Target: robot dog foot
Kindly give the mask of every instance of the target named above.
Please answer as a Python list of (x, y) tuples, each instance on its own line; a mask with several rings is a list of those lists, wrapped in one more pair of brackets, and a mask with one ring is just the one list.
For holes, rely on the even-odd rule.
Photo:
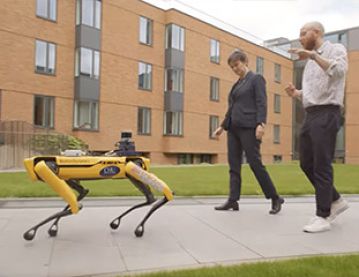
[[(31, 228), (23, 234), (24, 239), (30, 241), (34, 238), (38, 229), (38, 228), (51, 221), (55, 219), (56, 220), (69, 215), (72, 215), (72, 213), (70, 209), (66, 209), (51, 216), (44, 220), (38, 224)], [(51, 232), (51, 228), (50, 227), (49, 231), (50, 236), (56, 236), (57, 232), (57, 224), (56, 227)], [(82, 206), (80, 203), (79, 205), (79, 210), (83, 209), (82, 208)]]
[(137, 238), (138, 237), (142, 237), (144, 232), (144, 225), (145, 223), (152, 214), (153, 213), (162, 206), (168, 202), (168, 200), (165, 196), (164, 198), (156, 202), (149, 212), (146, 215), (141, 222), (136, 228), (134, 232)]

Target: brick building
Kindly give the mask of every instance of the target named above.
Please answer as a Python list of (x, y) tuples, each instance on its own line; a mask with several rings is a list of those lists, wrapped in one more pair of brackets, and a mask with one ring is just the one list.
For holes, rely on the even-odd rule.
[(249, 56), (251, 70), (263, 74), (267, 82), (268, 110), (268, 122), (262, 148), (263, 162), (286, 161), (292, 160), (292, 100), (285, 95), (284, 88), (293, 78), (293, 60), (264, 47), (260, 46), (224, 30), (174, 9), (164, 10), (138, 0), (17, 0), (3, 0), (0, 9), (0, 121), (20, 120), (33, 124), (38, 128), (43, 128), (75, 136), (87, 142), (91, 149), (101, 150), (112, 149), (114, 142), (118, 141), (121, 130), (132, 130), (137, 149), (146, 153), (154, 163), (170, 164), (207, 162), (226, 163), (226, 136), (214, 140), (210, 135), (224, 117), (227, 106), (227, 95), (236, 78), (227, 64), (227, 57), (236, 47), (245, 50)]

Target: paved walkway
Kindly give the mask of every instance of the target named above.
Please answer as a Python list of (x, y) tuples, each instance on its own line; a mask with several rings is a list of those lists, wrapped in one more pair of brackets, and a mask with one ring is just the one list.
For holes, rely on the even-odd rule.
[(229, 264), (252, 260), (259, 260), (306, 255), (332, 254), (337, 253), (359, 252), (359, 196), (349, 196), (345, 198), (350, 202), (350, 208), (333, 223), (331, 232), (316, 234), (309, 234), (302, 232), (302, 227), (312, 215), (315, 207), (313, 197), (287, 198), (282, 212), (276, 216), (268, 215), (269, 202), (261, 198), (242, 198), (239, 212), (222, 212), (214, 211), (213, 206), (224, 201), (224, 198), (179, 198), (160, 209), (147, 223), (143, 238), (135, 237), (134, 230), (148, 208), (137, 210), (125, 217), (117, 231), (110, 230), (109, 222), (132, 204), (141, 202), (139, 198), (90, 199), (84, 202), (84, 208), (78, 215), (61, 219), (59, 233), (56, 238), (50, 238), (47, 233), (48, 225), (39, 230), (33, 241), (25, 241), (22, 237), (23, 232), (61, 207), (63, 202), (56, 200), (0, 200), (0, 277), (29, 276), (33, 277), (52, 276), (113, 276), (146, 271), (185, 268), (221, 264)]

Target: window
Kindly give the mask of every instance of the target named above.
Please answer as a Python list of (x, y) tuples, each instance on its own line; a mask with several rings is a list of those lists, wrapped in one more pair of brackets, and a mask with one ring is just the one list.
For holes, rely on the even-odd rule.
[(281, 111), (281, 102), (280, 104), (281, 98), (279, 94), (274, 94), (274, 112), (276, 113), (280, 113)]
[(211, 114), (209, 122), (209, 137), (212, 138), (216, 138), (213, 136), (213, 132), (219, 127), (219, 117), (217, 116), (212, 116)]
[(176, 49), (182, 51), (184, 51), (184, 29), (174, 24), (171, 24), (166, 26), (166, 49)]
[(274, 125), (273, 128), (273, 141), (275, 144), (279, 144), (280, 142), (280, 126), (278, 125)]
[(148, 45), (152, 45), (152, 31), (153, 21), (145, 17), (140, 16), (139, 29), (139, 41), (144, 44)]
[(98, 103), (96, 102), (84, 101), (75, 101), (74, 122), (74, 128), (83, 129), (97, 130), (98, 128)]
[(48, 128), (53, 128), (54, 126), (54, 97), (44, 96), (35, 96), (34, 99), (34, 125), (37, 126)]
[(342, 125), (339, 130), (336, 137), (336, 145), (335, 149), (336, 153), (343, 153), (341, 154), (345, 155), (345, 129), (343, 125)]
[(273, 161), (274, 163), (278, 163), (282, 162), (282, 155), (274, 155), (273, 157)]
[(210, 41), (210, 61), (215, 63), (219, 63), (220, 61), (220, 45), (219, 41), (212, 39)]
[(57, 1), (55, 0), (37, 0), (36, 11), (36, 15), (50, 20), (56, 21), (57, 13)]
[(99, 0), (77, 0), (76, 5), (76, 25), (82, 24), (85, 25), (99, 29), (101, 28), (101, 1)]
[(165, 89), (166, 91), (170, 91), (183, 92), (183, 70), (179, 69), (166, 69), (165, 80)]
[(99, 78), (100, 64), (100, 53), (97, 51), (87, 48), (85, 48), (81, 47), (83, 48), (78, 48), (76, 51), (76, 69), (75, 76), (83, 75), (88, 77), (97, 79)]
[(151, 90), (152, 88), (152, 66), (153, 65), (141, 62), (139, 64), (138, 81), (138, 85), (140, 89), (142, 89)]
[(138, 122), (137, 126), (138, 134), (143, 135), (150, 135), (151, 131), (151, 110), (150, 108), (140, 107), (138, 109)]
[(164, 119), (164, 134), (167, 135), (175, 135), (179, 136), (182, 135), (183, 131), (182, 130), (182, 112), (165, 112)]
[(211, 77), (210, 80), (210, 100), (215, 101), (219, 101), (219, 79), (217, 78)]
[(259, 74), (263, 75), (264, 73), (264, 61), (263, 57), (257, 57), (256, 60), (256, 73)]
[(55, 70), (56, 50), (56, 46), (55, 44), (39, 40), (36, 40), (36, 48), (35, 67), (35, 71), (39, 73), (54, 74), (55, 74)]
[(201, 162), (199, 163), (206, 163), (211, 164), (212, 162), (212, 155), (208, 154), (201, 154), (200, 157), (199, 161)]
[(281, 65), (276, 63), (275, 64), (275, 82), (276, 82), (280, 83), (281, 81)]
[(178, 164), (193, 164), (193, 154), (178, 154)]

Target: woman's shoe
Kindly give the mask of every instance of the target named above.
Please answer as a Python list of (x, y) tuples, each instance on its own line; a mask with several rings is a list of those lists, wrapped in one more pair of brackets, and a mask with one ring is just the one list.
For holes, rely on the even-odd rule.
[(238, 211), (239, 209), (238, 202), (234, 201), (228, 201), (223, 204), (219, 206), (217, 206), (216, 205), (215, 210), (224, 211), (232, 209), (235, 211)]
[(278, 214), (281, 209), (282, 204), (284, 203), (284, 199), (280, 197), (279, 197), (275, 199), (272, 199), (272, 207), (270, 211), (268, 212), (273, 215), (274, 214)]

